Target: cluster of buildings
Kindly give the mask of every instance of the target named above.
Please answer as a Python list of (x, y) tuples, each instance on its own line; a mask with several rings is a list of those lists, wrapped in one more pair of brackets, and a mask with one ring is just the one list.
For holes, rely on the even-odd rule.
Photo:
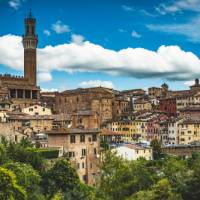
[(79, 174), (80, 179), (91, 185), (95, 184), (98, 178), (101, 147), (100, 143), (106, 142), (117, 150), (118, 154), (126, 159), (137, 159), (141, 157), (148, 159), (153, 159), (152, 154), (152, 150), (148, 144), (155, 139), (159, 140), (163, 146), (172, 145), (185, 145), (198, 143), (200, 140), (200, 86), (198, 78), (195, 80), (195, 84), (187, 90), (181, 91), (171, 91), (165, 83), (160, 87), (149, 87), (147, 92), (141, 89), (136, 89), (120, 91), (103, 87), (85, 88), (80, 88), (72, 90), (66, 90), (62, 92), (42, 92), (37, 84), (37, 64), (36, 60), (38, 39), (36, 33), (36, 20), (30, 13), (25, 20), (25, 34), (23, 35), (24, 57), (24, 76), (20, 77), (12, 76), (8, 74), (0, 75), (0, 135), (5, 137), (11, 141), (18, 142), (24, 137), (28, 138), (38, 147), (51, 147), (58, 148), (62, 155), (68, 158)]

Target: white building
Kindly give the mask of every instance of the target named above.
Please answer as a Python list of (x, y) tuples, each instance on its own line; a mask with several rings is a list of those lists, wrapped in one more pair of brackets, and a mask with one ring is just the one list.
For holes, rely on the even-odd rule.
[(182, 119), (174, 119), (176, 118), (172, 119), (169, 121), (168, 122), (168, 144), (173, 145), (177, 145), (178, 143), (178, 125), (180, 121), (181, 123)]
[(148, 147), (144, 147), (133, 144), (125, 144), (122, 146), (116, 147), (116, 148), (112, 150), (115, 151), (119, 157), (120, 156), (124, 158), (124, 159), (131, 160), (137, 160), (137, 159), (142, 157), (146, 159), (147, 160), (151, 160), (153, 159), (153, 155), (152, 148)]

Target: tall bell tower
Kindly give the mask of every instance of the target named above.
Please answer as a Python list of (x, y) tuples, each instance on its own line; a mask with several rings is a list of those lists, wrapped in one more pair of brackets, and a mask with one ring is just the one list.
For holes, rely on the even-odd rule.
[(36, 72), (37, 74), (36, 59), (37, 54), (36, 50), (37, 48), (38, 38), (36, 34), (35, 35), (36, 24), (36, 20), (32, 15), (31, 10), (29, 14), (25, 19), (25, 33), (23, 36), (24, 55), (24, 77), (28, 79), (30, 85), (32, 85), (36, 86), (37, 85), (37, 81)]

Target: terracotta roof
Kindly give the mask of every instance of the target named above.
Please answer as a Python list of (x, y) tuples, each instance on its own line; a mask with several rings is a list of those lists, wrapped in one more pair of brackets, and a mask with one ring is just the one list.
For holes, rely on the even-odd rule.
[(106, 135), (110, 136), (111, 135), (125, 135), (123, 133), (119, 132), (112, 131), (107, 129), (103, 129), (101, 132), (101, 135)]
[(200, 124), (200, 120), (190, 119), (187, 119), (183, 120), (184, 121), (178, 124)]
[(59, 135), (74, 134), (78, 134), (83, 133), (81, 134), (95, 133), (99, 133), (101, 132), (100, 129), (82, 129), (74, 128), (70, 128), (68, 129), (62, 129), (49, 131), (45, 132), (46, 134), (51, 135)]
[(93, 111), (89, 110), (80, 110), (77, 112), (71, 114), (74, 116), (78, 115), (83, 116), (92, 116), (94, 114)]
[(19, 113), (21, 114), (11, 113), (7, 113), (10, 119), (13, 120), (54, 120), (54, 117), (51, 115), (31, 115), (23, 114)]

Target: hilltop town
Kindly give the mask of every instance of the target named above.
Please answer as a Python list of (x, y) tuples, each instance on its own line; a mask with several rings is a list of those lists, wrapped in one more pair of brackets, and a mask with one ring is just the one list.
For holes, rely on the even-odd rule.
[(79, 88), (72, 90), (67, 90), (60, 92), (43, 92), (37, 84), (37, 50), (38, 38), (36, 32), (36, 20), (31, 13), (25, 20), (25, 32), (23, 36), (24, 56), (24, 77), (12, 76), (8, 74), (0, 75), (0, 136), (5, 137), (9, 141), (17, 143), (26, 137), (36, 148), (53, 148), (59, 151), (59, 157), (66, 156), (76, 170), (81, 180), (90, 185), (95, 185), (99, 173), (99, 166), (103, 145), (106, 144), (124, 158), (130, 160), (136, 160), (142, 157), (148, 160), (154, 160), (152, 148), (150, 145), (152, 141), (157, 140), (161, 145), (163, 152), (177, 155), (186, 156), (190, 155), (193, 151), (200, 149), (200, 86), (198, 78), (195, 80), (195, 84), (186, 90), (171, 90), (165, 82), (159, 87), (149, 87), (147, 92), (142, 89), (135, 89), (119, 91), (105, 87)]

